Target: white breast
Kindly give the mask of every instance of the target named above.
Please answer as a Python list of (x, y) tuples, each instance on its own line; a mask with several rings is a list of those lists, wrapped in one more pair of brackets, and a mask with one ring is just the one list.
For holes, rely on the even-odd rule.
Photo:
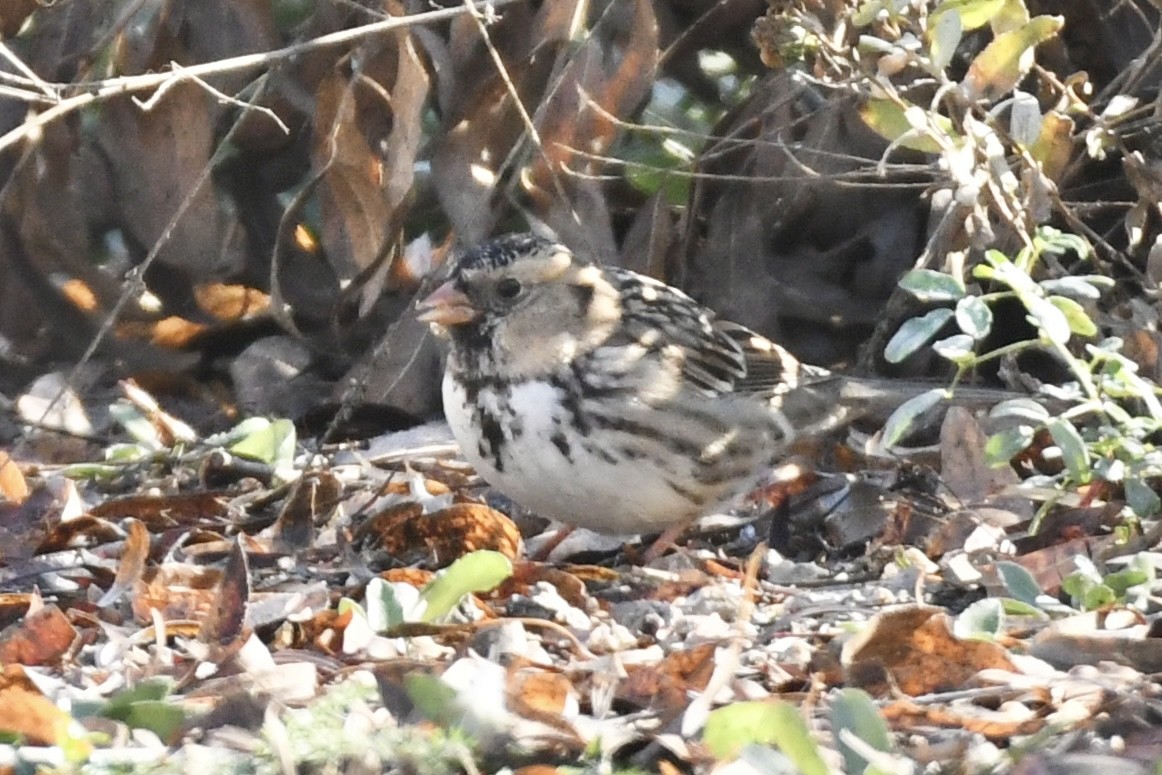
[[(442, 387), (446, 416), (467, 460), (477, 469), (478, 473), (501, 492), (543, 516), (606, 533), (617, 535), (659, 531), (697, 516), (697, 509), (667, 483), (665, 473), (650, 466), (647, 460), (613, 462), (587, 448), (570, 429), (571, 416), (562, 405), (562, 391), (548, 382), (532, 381), (521, 383), (504, 396), (489, 388), (480, 390), (472, 406), (458, 382), (446, 376)], [(497, 418), (515, 417), (519, 423), (502, 422), (505, 444), (500, 469), (489, 456), (481, 454), (481, 411)], [(562, 450), (558, 434), (565, 430), (568, 451)]]

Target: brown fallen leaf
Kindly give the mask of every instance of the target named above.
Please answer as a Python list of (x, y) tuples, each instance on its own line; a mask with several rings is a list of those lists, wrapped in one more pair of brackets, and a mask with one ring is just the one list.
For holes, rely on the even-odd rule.
[(967, 407), (953, 406), (948, 409), (940, 430), (941, 478), (944, 485), (966, 506), (994, 505), (1031, 518), (1034, 504), (1027, 498), (1012, 498), (997, 500), (996, 493), (1018, 483), (1019, 477), (1010, 466), (996, 467), (990, 465), (985, 453), (985, 447), (988, 437), (972, 412)]
[(155, 608), (166, 621), (185, 620), (203, 621), (213, 607), (215, 590), (221, 580), (222, 570), (215, 568), (171, 562), (146, 571), (137, 585), (131, 600), (135, 620), (142, 624), (149, 624), (152, 620), (152, 612)]
[(199, 640), (211, 646), (211, 660), (218, 661), (213, 652), (216, 647), (226, 653), (241, 645), (249, 633), (247, 614), (251, 592), (249, 565), (242, 541), (238, 539), (227, 559), (216, 594), (215, 604), (203, 621), (203, 625), (199, 632)]
[(841, 659), (847, 684), (862, 687), (878, 697), (887, 694), (892, 686), (912, 696), (960, 688), (982, 669), (993, 668), (1018, 672), (1003, 648), (988, 641), (959, 639), (951, 631), (949, 618), (942, 608), (931, 606), (905, 606), (876, 615), (864, 630), (844, 645)]
[(56, 665), (62, 656), (71, 649), (77, 637), (77, 632), (63, 612), (54, 604), (49, 604), (25, 616), (23, 620), (0, 633), (0, 664), (43, 665)]
[(127, 592), (136, 586), (143, 575), (150, 550), (150, 536), (144, 524), (137, 519), (129, 519), (128, 524), (128, 533), (114, 582), (97, 603), (98, 607), (103, 608), (114, 604)]
[(16, 505), (22, 504), (29, 494), (29, 488), (22, 472), (6, 451), (0, 449), (0, 498)]
[(0, 503), (0, 563), (9, 564), (16, 560), (27, 559), (35, 553), (43, 553), (42, 545), (60, 523), (64, 504), (49, 487), (40, 486), (19, 503)]
[(514, 560), (520, 552), (522, 544), (520, 533), (514, 522), (502, 513), (482, 504), (472, 503), (458, 503), (431, 514), (423, 514), (419, 503), (404, 503), (390, 508), (361, 525), (356, 536), (357, 540), (365, 540), (373, 534), (381, 548), (397, 558), (411, 557), (418, 551), (433, 559), (437, 567), (444, 567), (459, 557), (470, 552), (485, 549), (497, 551)]
[(280, 511), (275, 523), (271, 528), (272, 544), (276, 551), (292, 551), (309, 547), (314, 539), (315, 527), (335, 508), (342, 488), (338, 478), (331, 472), (318, 471), (305, 474), (294, 484)]
[(179, 526), (206, 525), (220, 525), (233, 521), (236, 515), (231, 509), (227, 496), (221, 492), (212, 491), (155, 495), (133, 495), (105, 500), (88, 511), (92, 516), (115, 520), (130, 517), (139, 520), (156, 531)]
[(656, 665), (626, 665), (627, 678), (618, 686), (616, 695), (619, 700), (644, 708), (652, 708), (664, 722), (677, 718), (689, 705), (689, 692), (702, 692), (706, 688), (715, 667), (714, 655), (718, 644), (707, 643), (671, 653)]
[(20, 665), (7, 664), (0, 675), (0, 730), (21, 737), (25, 743), (38, 746), (64, 745), (71, 737), (73, 743), (82, 745), (87, 750), (90, 745), (70, 729), (75, 723), (71, 716), (59, 708), (36, 688)]
[(995, 741), (1006, 741), (1013, 736), (1034, 734), (1045, 726), (1045, 719), (1038, 715), (1032, 718), (1018, 718), (1002, 710), (995, 711), (973, 705), (971, 712), (960, 710), (950, 705), (919, 705), (903, 698), (884, 706), (881, 711), (885, 719), (896, 729), (908, 730), (929, 726), (936, 726), (973, 732)]

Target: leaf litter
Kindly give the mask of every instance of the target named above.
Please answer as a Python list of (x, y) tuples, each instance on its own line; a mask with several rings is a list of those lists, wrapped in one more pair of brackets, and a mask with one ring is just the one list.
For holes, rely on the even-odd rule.
[[(857, 340), (913, 374), (968, 360), (989, 337), (1038, 323), (1056, 344), (1106, 331), (1126, 343), (1120, 354), (1095, 344), (1120, 391), (1157, 377), (1157, 315), (1146, 294), (1095, 304), (1116, 276), (1158, 275), (1148, 126), (1134, 95), (1100, 96), (1110, 82), (1151, 83), (1152, 9), (1123, 3), (1103, 17), (1119, 46), (1079, 46), (1059, 31), (1096, 30), (1080, 8), (1034, 17), (1020, 0), (936, 3), (923, 41), (908, 30), (910, 4), (771, 4), (768, 14), (744, 4), (605, 3), (586, 14), (564, 1), (509, 4), (326, 44), (372, 10), (254, 3), (12, 4), (0, 28), (41, 91), (65, 102), (101, 91), (61, 86), (111, 73), (125, 81), (79, 121), (39, 122), (20, 100), (0, 100), (5, 148), (36, 135), (10, 167), (0, 224), (0, 389), (13, 392), (14, 426), (0, 425), (0, 766), (141, 770), (473, 772), (637, 768), (670, 772), (1040, 771), (1056, 767), (1146, 769), (1158, 759), (1157, 523), (1123, 519), (1157, 512), (1156, 475), (1117, 448), (1095, 452), (1079, 418), (1009, 412), (1010, 432), (989, 447), (990, 419), (950, 411), (934, 441), (856, 429), (840, 444), (821, 439), (737, 512), (705, 519), (676, 554), (639, 568), (635, 544), (578, 535), (546, 564), (527, 559), (552, 528), (485, 488), (457, 458), (440, 423), (358, 444), (324, 446), (298, 435), (327, 399), (374, 411), (365, 428), (405, 427), (434, 413), (439, 357), (405, 310), (426, 276), (439, 271), (455, 236), (470, 243), (520, 218), (551, 224), (570, 243), (662, 276), (819, 363), (854, 359)], [(1030, 313), (986, 305), (955, 269), (967, 252), (1020, 240), (1055, 214), (1086, 236), (1098, 253), (1084, 278), (1058, 250), (1035, 281), (994, 256), (992, 279), (1007, 277)], [(933, 64), (960, 68), (945, 116), (914, 81)], [(1053, 383), (1053, 368), (1002, 358), (998, 375), (1018, 384)], [(734, 104), (722, 99), (711, 62), (724, 51), (736, 63)], [(675, 133), (633, 124), (643, 104), (673, 119)], [(699, 120), (666, 94), (698, 95), (710, 108)], [(237, 65), (200, 82), (190, 71), (212, 59)], [(809, 37), (841, 20), (859, 39)], [(142, 84), (174, 62), (167, 81), (146, 99)], [(815, 58), (806, 72), (782, 66), (804, 53)], [(944, 154), (942, 171), (915, 149)], [(394, 21), (414, 8), (388, 1)], [(860, 101), (872, 70), (878, 91)]]

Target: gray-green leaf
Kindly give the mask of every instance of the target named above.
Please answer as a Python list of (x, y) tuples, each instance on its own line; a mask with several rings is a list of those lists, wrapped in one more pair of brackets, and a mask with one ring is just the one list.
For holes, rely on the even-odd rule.
[(1073, 424), (1065, 419), (1057, 417), (1051, 419), (1046, 425), (1055, 443), (1062, 453), (1063, 462), (1071, 477), (1076, 483), (1085, 483), (1091, 478), (1091, 468), (1089, 451), (1079, 432)]
[(965, 287), (959, 279), (948, 274), (929, 269), (914, 269), (905, 274), (899, 281), (899, 286), (924, 302), (948, 301), (960, 299), (965, 296)]
[(954, 363), (960, 364), (972, 361), (975, 356), (973, 348), (974, 341), (972, 337), (966, 334), (958, 334), (937, 341), (932, 344), (932, 350), (942, 357)]
[(883, 434), (883, 442), (886, 447), (891, 447), (898, 443), (912, 431), (917, 419), (946, 398), (947, 394), (945, 390), (940, 388), (934, 388), (911, 398), (905, 402), (893, 412), (886, 422)]
[(899, 363), (928, 343), (943, 327), (954, 314), (951, 309), (941, 308), (907, 320), (896, 332), (885, 348), (884, 357), (890, 363)]
[(1038, 597), (1042, 594), (1042, 590), (1034, 577), (1025, 567), (1010, 561), (997, 561), (995, 567), (1006, 590), (1010, 596), (1026, 604), (1035, 605)]
[(1029, 296), (1023, 299), (1029, 314), (1030, 321), (1040, 329), (1044, 337), (1057, 344), (1065, 344), (1071, 336), (1071, 328), (1065, 314), (1056, 306), (1048, 300), (1038, 296)]
[(959, 301), (955, 312), (957, 323), (961, 331), (979, 341), (990, 333), (993, 320), (993, 315), (990, 307), (978, 296), (967, 296)]
[(1096, 325), (1089, 316), (1082, 305), (1070, 298), (1058, 295), (1049, 297), (1050, 302), (1061, 311), (1068, 323), (1070, 330), (1077, 335), (1087, 337), (1096, 335), (1098, 330)]
[(1013, 457), (1022, 452), (1032, 443), (1034, 435), (1034, 429), (1027, 425), (1022, 425), (1012, 428), (1008, 428), (990, 436), (985, 446), (986, 459), (991, 467), (1002, 467), (1010, 464)]
[(853, 688), (845, 688), (838, 693), (831, 705), (831, 719), (834, 738), (845, 763), (844, 772), (851, 773), (864, 772), (870, 763), (853, 748), (844, 741), (839, 733), (843, 729), (848, 729), (860, 740), (877, 750), (885, 752), (891, 751), (891, 740), (888, 728), (872, 698), (864, 690)]

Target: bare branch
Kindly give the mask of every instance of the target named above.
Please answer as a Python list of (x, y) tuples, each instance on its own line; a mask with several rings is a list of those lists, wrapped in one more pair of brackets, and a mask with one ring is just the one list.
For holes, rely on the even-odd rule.
[[(183, 68), (181, 78), (206, 78), (223, 74), (256, 69), (293, 58), (310, 51), (341, 45), (402, 28), (438, 22), (458, 16), (470, 10), (484, 10), (511, 4), (517, 0), (488, 0), (481, 2), (468, 2), (468, 7), (456, 7), (394, 18), (328, 34), (314, 39), (275, 50), (193, 65)], [(83, 89), (84, 92), (64, 99), (42, 113), (31, 117), (20, 126), (0, 136), (0, 152), (23, 140), (34, 136), (47, 124), (92, 103), (116, 96), (159, 88), (177, 76), (172, 72), (127, 76), (74, 84), (44, 84), (51, 89)]]

